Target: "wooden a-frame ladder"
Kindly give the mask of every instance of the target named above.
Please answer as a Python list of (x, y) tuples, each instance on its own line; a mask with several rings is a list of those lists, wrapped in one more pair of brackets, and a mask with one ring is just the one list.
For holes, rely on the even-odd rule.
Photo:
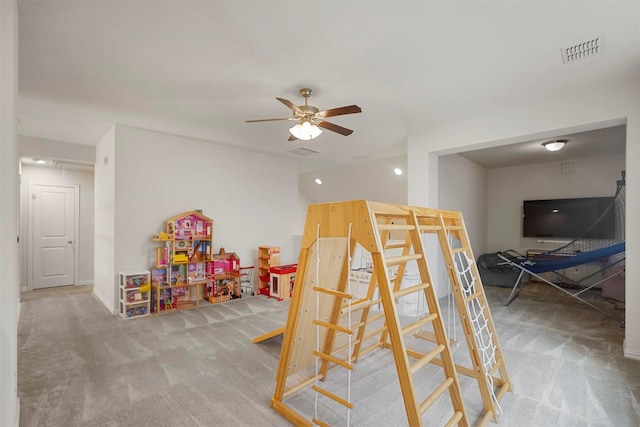
[[(398, 264), (395, 277), (391, 279), (394, 297), (398, 298), (411, 294), (412, 288), (401, 289), (402, 281), (411, 247), (411, 241), (415, 239), (414, 230), (418, 230), (422, 235), (435, 233), (444, 259), (451, 287), (471, 361), (472, 367), (456, 365), (457, 372), (476, 379), (483, 403), (484, 415), (478, 425), (485, 426), (490, 420), (497, 422), (501, 411), (499, 404), (506, 392), (512, 391), (512, 386), (495, 327), (477, 268), (461, 212), (404, 206), (394, 206), (401, 209), (400, 213), (394, 210), (380, 208), (381, 204), (369, 203), (377, 210), (378, 229), (385, 232), (380, 235), (385, 250), (402, 250), (403, 257)], [(432, 332), (420, 330), (414, 336), (434, 342), (435, 338)], [(386, 328), (373, 330), (373, 333), (381, 332), (379, 345), (387, 347)], [(376, 277), (372, 276), (369, 291), (369, 297), (375, 294)], [(357, 360), (362, 354), (357, 342), (352, 359)], [(441, 359), (433, 359), (431, 363), (439, 364)], [(366, 312), (362, 317), (361, 321), (366, 324)], [(364, 327), (358, 333), (364, 335)], [(364, 350), (371, 350), (375, 345)], [(392, 242), (388, 242), (393, 234)]]
[[(317, 383), (327, 379), (330, 368), (352, 370), (358, 357), (376, 348), (385, 347), (391, 350), (402, 394), (408, 425), (423, 426), (422, 416), (440, 396), (448, 392), (453, 412), (446, 425), (469, 426), (455, 367), (435, 291), (432, 282), (420, 233), (420, 222), (414, 208), (356, 200), (356, 201), (312, 205), (308, 208), (293, 296), (291, 300), (276, 379), (276, 387), (270, 406), (296, 425), (329, 425), (317, 417), (306, 418), (285, 403), (284, 398), (310, 386), (317, 393), (348, 408), (355, 406), (348, 396), (341, 396)], [(357, 242), (372, 255), (373, 275), (367, 298), (355, 301), (348, 287), (351, 262), (349, 254), (353, 253)], [(410, 324), (401, 326), (396, 303), (397, 299), (417, 292), (424, 300), (430, 313)], [(414, 379), (430, 362), (442, 368), (442, 380), (425, 398), (417, 396), (418, 384)], [(412, 333), (427, 325), (431, 326), (434, 347), (427, 352), (412, 350), (407, 345)], [(420, 276), (420, 283), (405, 289), (400, 289), (402, 276), (408, 262), (415, 262)], [(371, 307), (379, 302), (382, 306), (383, 327), (367, 334), (365, 328), (378, 316), (368, 316)], [(407, 237), (403, 244), (385, 247), (390, 233), (395, 231), (406, 232)], [(360, 321), (351, 324), (351, 315), (345, 326), (345, 313), (350, 314), (361, 312)], [(390, 218), (403, 217), (405, 224), (393, 224)], [(361, 345), (373, 338), (376, 343), (365, 349)], [(391, 280), (389, 272), (395, 268), (397, 280)], [(387, 256), (389, 250), (402, 253)], [(375, 289), (380, 295), (374, 300)]]
[[(456, 365), (458, 372), (476, 379), (483, 403), (485, 413), (479, 425), (486, 425), (490, 419), (496, 423), (501, 412), (499, 404), (505, 393), (512, 390), (512, 385), (477, 267), (461, 212), (440, 210), (436, 211), (422, 209), (419, 226), (422, 233), (436, 233), (446, 266), (453, 294), (472, 364), (472, 368)], [(454, 240), (458, 245), (453, 245)]]

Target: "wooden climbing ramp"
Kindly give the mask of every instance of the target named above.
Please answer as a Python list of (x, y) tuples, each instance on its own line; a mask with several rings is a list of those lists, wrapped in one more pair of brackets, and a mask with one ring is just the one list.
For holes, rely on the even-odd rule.
[[(315, 404), (314, 415), (303, 414), (294, 408), (295, 396), (305, 390), (312, 389), (316, 400), (325, 399), (345, 409), (348, 423), (350, 410), (358, 404), (351, 399), (351, 375), (359, 359), (376, 350), (391, 352), (401, 392), (408, 425), (469, 425), (458, 380), (458, 370), (477, 379), (485, 409), (484, 423), (489, 419), (498, 420), (499, 400), (510, 385), (495, 331), (470, 248), (461, 215), (456, 212), (355, 200), (309, 206), (302, 240), (295, 285), (287, 320), (271, 406), (295, 425), (328, 425)], [(435, 233), (443, 253), (456, 299), (472, 362), (472, 368), (457, 367), (454, 362), (426, 257), (423, 239), (425, 233)], [(373, 265), (371, 279), (365, 296), (355, 296), (351, 288), (352, 255), (358, 245), (370, 254)], [(424, 310), (409, 321), (398, 313), (398, 301), (409, 297), (420, 300)], [(447, 396), (451, 410), (444, 420), (432, 420), (427, 411), (438, 401), (441, 408)], [(402, 288), (402, 280), (408, 265), (419, 273), (419, 283)], [(331, 388), (335, 383), (327, 379), (337, 375), (348, 381), (346, 387)], [(425, 374), (434, 388), (425, 391)], [(454, 236), (462, 246), (451, 247)], [(466, 255), (463, 263), (457, 254)]]

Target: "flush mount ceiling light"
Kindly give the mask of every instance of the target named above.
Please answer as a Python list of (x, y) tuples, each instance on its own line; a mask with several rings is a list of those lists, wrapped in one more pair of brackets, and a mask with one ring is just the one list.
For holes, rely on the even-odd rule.
[(394, 171), (395, 174), (399, 176), (403, 174), (403, 172), (401, 168), (395, 168)]
[(557, 140), (553, 140), (547, 141), (541, 144), (549, 151), (558, 151), (562, 149), (568, 141), (567, 139), (555, 139)]
[(321, 134), (322, 130), (317, 126), (311, 124), (309, 121), (303, 120), (299, 123), (298, 123), (289, 129), (289, 132), (296, 138), (302, 140), (310, 140), (315, 138)]
[(316, 184), (321, 185), (322, 183), (321, 179), (320, 178), (316, 178), (315, 181)]

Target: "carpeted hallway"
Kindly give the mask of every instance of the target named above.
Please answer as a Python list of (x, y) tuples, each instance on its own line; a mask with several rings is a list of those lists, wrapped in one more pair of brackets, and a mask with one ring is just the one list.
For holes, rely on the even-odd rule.
[[(284, 324), (288, 304), (258, 295), (215, 305), (202, 301), (200, 308), (129, 320), (110, 314), (85, 285), (27, 292), (21, 294), (22, 307), (19, 325), (18, 386), (21, 408), (21, 426), (283, 426), (290, 425), (268, 406), (273, 393), (281, 341), (279, 337), (254, 345), (251, 339)], [(623, 331), (619, 323), (545, 285), (531, 282), (510, 306), (501, 305), (509, 289), (485, 287), (514, 389), (503, 398), (501, 426), (640, 426), (640, 362), (622, 357)], [(349, 417), (351, 426), (406, 426), (406, 419), (390, 351), (379, 350), (360, 359), (352, 376), (352, 399), (355, 405)], [(465, 406), (472, 425), (482, 417), (480, 396), (475, 381), (460, 375)], [(302, 394), (289, 403), (311, 417), (314, 396)], [(444, 413), (437, 405), (424, 415), (425, 425), (443, 425)], [(453, 351), (457, 362), (463, 364), (469, 359), (463, 335), (457, 330), (458, 344)], [(346, 414), (336, 413), (328, 417), (338, 425), (346, 425)], [(447, 301), (440, 301), (443, 312), (447, 312)], [(615, 313), (623, 319), (623, 311)]]

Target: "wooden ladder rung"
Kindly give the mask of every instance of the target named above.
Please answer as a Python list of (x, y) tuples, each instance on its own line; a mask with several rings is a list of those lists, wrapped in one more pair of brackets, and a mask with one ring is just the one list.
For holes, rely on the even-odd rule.
[(319, 287), (314, 286), (312, 289), (317, 292), (319, 292), (347, 299), (353, 299), (353, 296), (347, 293), (331, 289)]
[(448, 422), (446, 423), (445, 427), (448, 427), (457, 426), (459, 421), (461, 420), (463, 415), (461, 411), (455, 411), (454, 414)]
[(367, 354), (376, 349), (384, 347), (382, 342), (377, 342), (364, 349), (360, 350), (359, 355), (358, 357), (362, 357)]
[(353, 408), (353, 404), (342, 398), (327, 390), (322, 388), (315, 385), (314, 384), (311, 388), (316, 391), (348, 408), (351, 409)]
[(420, 225), (418, 229), (422, 232), (434, 231), (438, 231), (442, 230), (442, 227), (439, 225)]
[(413, 335), (417, 338), (418, 338), (434, 343), (438, 342), (436, 340), (435, 334), (433, 332), (429, 331), (421, 330), (423, 331), (418, 331)]
[(467, 303), (477, 298), (482, 295), (482, 291), (480, 290), (477, 291), (464, 299), (465, 303)]
[(313, 320), (312, 323), (319, 326), (339, 332), (341, 332), (345, 334), (351, 335), (353, 334), (353, 330), (347, 328), (339, 325), (321, 321), (315, 320)]
[(313, 383), (317, 380), (324, 380), (324, 375), (322, 374), (318, 374), (317, 376), (313, 376), (298, 384), (291, 387), (284, 391), (283, 396), (283, 398), (287, 397), (292, 394), (308, 386)]
[(382, 326), (382, 327), (376, 329), (365, 334), (362, 338), (362, 340), (365, 340), (370, 338), (386, 330), (387, 328), (386, 326)]
[(422, 254), (410, 254), (408, 255), (400, 256), (387, 258), (386, 262), (387, 266), (392, 266), (401, 264), (406, 262), (409, 261), (422, 259)]
[(403, 280), (403, 277), (401, 276), (397, 276), (395, 277), (391, 279), (390, 278), (390, 282), (395, 283)]
[(374, 350), (384, 347), (384, 344), (379, 341), (373, 344), (372, 343), (369, 347), (361, 349), (358, 355), (360, 358), (367, 354), (371, 353)]
[(505, 361), (501, 358), (497, 358), (496, 362), (489, 371), (489, 375), (493, 375), (493, 374), (504, 362)]
[(437, 356), (442, 353), (445, 349), (445, 344), (439, 344), (430, 352), (421, 357), (419, 360), (410, 366), (411, 373), (414, 374), (418, 370), (424, 366), (429, 363)]
[(367, 321), (367, 324), (372, 322), (378, 319), (385, 317), (385, 313), (382, 311), (378, 313), (367, 318), (366, 323)]
[(348, 347), (353, 347), (361, 342), (359, 339), (352, 339), (351, 343), (346, 343), (340, 346), (333, 349), (332, 354), (338, 354), (346, 350), (350, 348)]
[[(351, 331), (355, 332), (361, 327), (365, 326), (366, 324), (367, 323), (362, 321), (360, 322), (351, 324)], [(350, 330), (345, 326), (344, 327), (346, 330)]]
[(459, 225), (446, 225), (445, 227), (447, 231), (458, 231), (463, 229), (463, 227)]
[(449, 377), (433, 391), (419, 406), (419, 409), (421, 416), (454, 382), (453, 378)]
[(393, 295), (394, 299), (426, 289), (430, 286), (430, 283), (423, 283), (405, 288), (404, 288), (394, 292)]
[[(414, 333), (414, 337), (428, 341), (433, 343), (437, 343), (436, 337), (434, 333), (430, 331), (421, 330), (423, 331), (418, 331)], [(450, 337), (449, 341), (449, 345), (451, 346), (456, 344), (456, 340)]]
[(510, 390), (511, 390), (511, 384), (509, 383), (504, 383), (503, 385), (496, 396), (496, 399), (499, 403), (507, 392)]
[(322, 359), (327, 360), (343, 367), (347, 369), (352, 370), (353, 368), (351, 364), (347, 361), (337, 358), (331, 355), (314, 350), (312, 354), (319, 357)]
[[(372, 301), (368, 298), (363, 298), (358, 300), (351, 303), (351, 312), (362, 310), (362, 309), (370, 307)], [(348, 305), (343, 305), (341, 308), (341, 315), (343, 314), (347, 314), (349, 309), (349, 305), (347, 304)]]
[(414, 225), (408, 224), (378, 224), (378, 229), (384, 231), (394, 231), (403, 230), (410, 231), (415, 229)]
[(312, 418), (312, 422), (317, 425), (321, 427), (332, 427), (329, 424), (325, 423), (322, 421), (316, 418)]
[(395, 244), (391, 244), (384, 247), (385, 250), (394, 249), (398, 249), (403, 248), (407, 246), (406, 243), (393, 243)]
[(470, 249), (467, 247), (458, 247), (460, 248), (455, 248), (451, 250), (452, 255), (454, 253), (466, 252)]
[(430, 313), (430, 314), (421, 319), (418, 320), (406, 326), (401, 329), (401, 334), (404, 336), (408, 334), (414, 330), (426, 324), (434, 321), (438, 317), (436, 313)]

